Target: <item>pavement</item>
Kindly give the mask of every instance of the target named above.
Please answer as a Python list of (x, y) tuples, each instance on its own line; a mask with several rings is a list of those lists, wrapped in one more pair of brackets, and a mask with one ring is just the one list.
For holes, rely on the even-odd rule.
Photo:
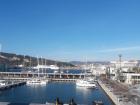
[(107, 79), (104, 78), (104, 79), (99, 80), (99, 84), (101, 84), (101, 86), (108, 95), (116, 105), (140, 105), (140, 97), (139, 99), (138, 95), (134, 94), (131, 94), (135, 92), (130, 92), (130, 89), (128, 85), (118, 82)]

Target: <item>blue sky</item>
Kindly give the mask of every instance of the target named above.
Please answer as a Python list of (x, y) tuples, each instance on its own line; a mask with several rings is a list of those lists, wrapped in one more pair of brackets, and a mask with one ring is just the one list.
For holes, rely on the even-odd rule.
[(0, 0), (0, 42), (2, 45), (2, 51), (15, 53), (20, 54), (26, 54), (34, 56), (42, 56), (50, 59), (54, 59), (67, 61), (74, 60), (85, 60), (86, 57), (89, 60), (116, 60), (119, 53), (123, 54), (123, 59), (140, 59), (140, 0)]

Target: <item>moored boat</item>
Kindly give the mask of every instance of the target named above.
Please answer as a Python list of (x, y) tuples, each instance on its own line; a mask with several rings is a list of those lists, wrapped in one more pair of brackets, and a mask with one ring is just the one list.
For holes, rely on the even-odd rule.
[(26, 82), (28, 86), (29, 85), (46, 85), (48, 81), (49, 80), (45, 80), (37, 78), (32, 78), (34, 79), (31, 79)]
[(96, 86), (96, 84), (92, 82), (90, 82), (84, 79), (80, 79), (82, 80), (77, 80), (76, 83), (77, 86), (82, 87), (91, 88), (95, 88)]
[(5, 80), (0, 80), (0, 86), (5, 86), (6, 84)]
[(93, 101), (93, 105), (104, 105), (102, 101)]

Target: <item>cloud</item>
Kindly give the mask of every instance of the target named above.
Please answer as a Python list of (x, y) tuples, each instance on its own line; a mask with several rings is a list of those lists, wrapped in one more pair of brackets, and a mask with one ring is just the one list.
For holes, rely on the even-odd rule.
[(140, 46), (135, 46), (131, 47), (128, 47), (118, 48), (106, 49), (98, 51), (99, 52), (103, 53), (108, 52), (118, 52), (127, 51), (140, 50)]

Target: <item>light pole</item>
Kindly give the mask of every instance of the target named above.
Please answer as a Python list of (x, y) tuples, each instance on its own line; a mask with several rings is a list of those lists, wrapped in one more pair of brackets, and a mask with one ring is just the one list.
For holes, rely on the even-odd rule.
[(123, 55), (119, 54), (119, 66), (120, 66), (118, 70), (118, 80), (121, 81), (121, 77), (122, 65), (121, 64), (122, 60), (122, 56)]
[(120, 66), (120, 72), (122, 68), (122, 66), (121, 68), (122, 56), (123, 55), (119, 54), (119, 58)]

